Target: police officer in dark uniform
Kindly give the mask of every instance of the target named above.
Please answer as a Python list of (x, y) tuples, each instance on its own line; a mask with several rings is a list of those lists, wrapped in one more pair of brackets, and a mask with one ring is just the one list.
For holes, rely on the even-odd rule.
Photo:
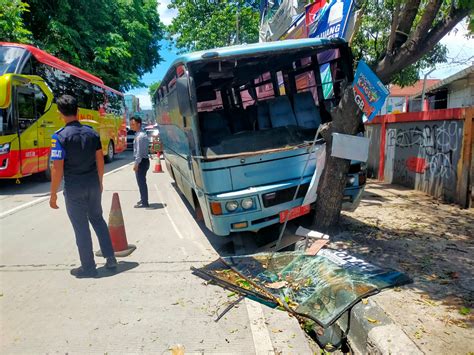
[(57, 191), (64, 175), (64, 193), (67, 212), (74, 230), (81, 263), (80, 267), (71, 270), (71, 274), (77, 278), (92, 277), (97, 275), (96, 265), (94, 260), (91, 233), (89, 227), (89, 220), (97, 235), (102, 253), (106, 260), (105, 268), (114, 269), (117, 265), (107, 225), (102, 215), (101, 197), (104, 168), (104, 162), (102, 148), (99, 135), (90, 127), (82, 124), (78, 121), (77, 114), (78, 109), (76, 99), (68, 95), (63, 95), (57, 101), (57, 106), (60, 114), (66, 125), (52, 136), (51, 158), (53, 162), (51, 188), (50, 207), (57, 210)]

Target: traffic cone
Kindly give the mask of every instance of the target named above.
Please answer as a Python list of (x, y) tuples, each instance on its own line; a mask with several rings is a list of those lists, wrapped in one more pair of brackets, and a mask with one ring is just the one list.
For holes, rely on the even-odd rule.
[(158, 152), (157, 157), (157, 158), (153, 172), (154, 173), (161, 173), (163, 172), (161, 164), (161, 160)]
[[(123, 217), (118, 192), (113, 194), (112, 204), (109, 217), (109, 232), (115, 256), (118, 257), (124, 257), (129, 255), (136, 249), (135, 245), (128, 244), (125, 230)], [(96, 253), (97, 256), (102, 256), (101, 250)]]

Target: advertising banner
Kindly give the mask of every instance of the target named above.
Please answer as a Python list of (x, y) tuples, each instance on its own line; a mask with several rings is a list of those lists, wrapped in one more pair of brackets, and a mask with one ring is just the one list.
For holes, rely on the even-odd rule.
[(305, 7), (305, 22), (307, 30), (307, 35), (309, 38), (309, 34), (315, 32), (318, 22), (320, 16), (322, 12), (320, 11), (326, 4), (326, 0), (317, 0), (311, 4), (310, 4)]
[(353, 88), (355, 101), (366, 117), (368, 121), (372, 120), (382, 107), (389, 94), (388, 90), (363, 60), (361, 60), (358, 65), (354, 80)]
[(263, 10), (262, 23), (261, 23), (259, 36), (261, 42), (271, 41), (275, 41), (285, 34), (289, 28), (293, 23), (299, 14), (303, 13), (306, 1), (302, 0), (284, 0), (280, 1), (272, 0), (267, 0), (265, 9)]
[(306, 38), (306, 28), (304, 18), (302, 14), (301, 17), (296, 20), (290, 27), (287, 32), (280, 39), (280, 40), (291, 39), (295, 39)]
[[(334, 38), (339, 37), (344, 38), (347, 24), (353, 8), (353, 0), (331, 0), (331, 2), (320, 8), (316, 11), (310, 7), (307, 8), (309, 12), (307, 16), (312, 23), (308, 27), (308, 37), (313, 38)], [(320, 2), (317, 2), (315, 8), (319, 6)]]

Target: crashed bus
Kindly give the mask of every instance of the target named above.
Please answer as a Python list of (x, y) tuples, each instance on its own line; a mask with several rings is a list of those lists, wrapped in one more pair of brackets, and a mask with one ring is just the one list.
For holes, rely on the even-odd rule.
[[(342, 81), (353, 79), (352, 58), (348, 44), (340, 39), (301, 39), (227, 47), (182, 55), (174, 61), (153, 97), (167, 169), (177, 186), (196, 212), (196, 218), (203, 219), (207, 228), (217, 235), (226, 236), (233, 232), (252, 231), (283, 222), (289, 213), (291, 219), (310, 212), (311, 206), (302, 204), (316, 166), (316, 155), (310, 151), (318, 126), (332, 119), (329, 112), (340, 101)], [(353, 210), (358, 205), (366, 180), (364, 166), (353, 161), (345, 183), (343, 208)], [(297, 196), (293, 198), (298, 185), (300, 185)]]

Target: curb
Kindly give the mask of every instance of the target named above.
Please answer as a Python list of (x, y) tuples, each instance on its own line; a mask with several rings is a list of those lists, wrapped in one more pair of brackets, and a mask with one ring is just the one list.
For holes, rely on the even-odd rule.
[[(369, 299), (366, 305), (360, 303), (353, 307), (351, 311), (350, 324), (348, 335), (348, 342), (354, 354), (379, 354), (383, 355), (408, 354), (424, 354), (416, 345), (403, 331), (399, 326), (390, 319), (381, 307), (377, 305), (373, 299)], [(336, 323), (341, 328), (346, 330), (347, 320), (347, 314)], [(368, 319), (377, 321), (372, 324)]]

